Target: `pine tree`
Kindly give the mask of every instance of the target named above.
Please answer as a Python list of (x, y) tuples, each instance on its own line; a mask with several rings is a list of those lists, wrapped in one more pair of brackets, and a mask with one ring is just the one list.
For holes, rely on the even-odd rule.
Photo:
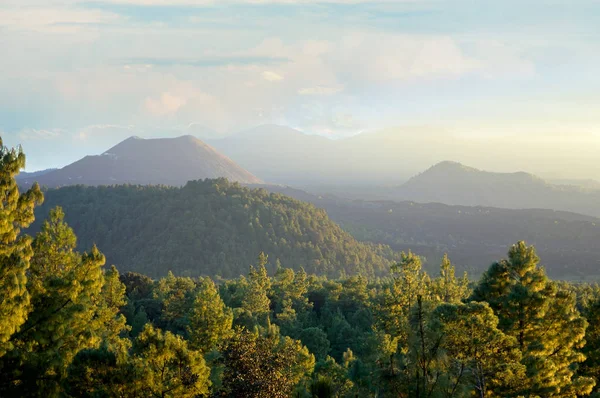
[(25, 156), (21, 149), (9, 149), (3, 145), (0, 137), (0, 357), (13, 347), (9, 341), (11, 337), (26, 321), (30, 303), (30, 298), (26, 287), (27, 283), (27, 272), (33, 252), (31, 246), (31, 237), (21, 234), (21, 229), (29, 226), (34, 221), (34, 207), (43, 201), (43, 196), (37, 184), (24, 194), (20, 194), (15, 177), (25, 165)]
[(467, 304), (442, 304), (435, 309), (432, 315), (430, 328), (435, 331), (441, 338), (441, 348), (446, 352), (445, 374), (439, 388), (445, 396), (476, 396), (482, 398), (490, 396), (514, 396), (516, 391), (520, 389), (525, 378), (525, 366), (520, 363), (521, 353), (516, 346), (516, 341), (514, 337), (507, 336), (497, 328), (498, 319), (486, 303), (471, 302)]
[(136, 389), (140, 393), (135, 396), (181, 398), (202, 396), (208, 394), (210, 383), (210, 370), (204, 360), (202, 353), (189, 349), (187, 343), (184, 339), (169, 332), (163, 332), (148, 324), (134, 342), (132, 364), (135, 375)]
[(267, 273), (266, 266), (268, 258), (262, 251), (258, 257), (257, 267), (251, 266), (248, 276), (248, 285), (242, 301), (242, 309), (246, 312), (252, 315), (255, 323), (263, 326), (270, 313), (270, 308), (271, 302), (268, 295), (271, 290), (271, 281)]
[(401, 253), (401, 262), (392, 266), (393, 278), (393, 284), (383, 292), (377, 307), (378, 328), (395, 338), (399, 338), (403, 343), (407, 343), (408, 319), (411, 309), (416, 302), (418, 296), (425, 297), (429, 297), (429, 278), (427, 274), (422, 271), (422, 265), (420, 257), (409, 251), (408, 253)]
[(548, 397), (581, 395), (590, 392), (595, 382), (589, 378), (575, 376), (576, 365), (586, 359), (579, 350), (583, 345), (587, 323), (577, 310), (575, 295), (562, 289), (548, 279), (543, 268), (538, 266), (539, 260), (534, 248), (521, 241), (510, 248), (508, 259), (493, 264), (484, 275), (472, 296), (473, 301), (487, 301), (499, 319), (499, 328), (506, 334), (515, 338), (519, 349), (523, 354), (522, 362), (527, 368), (527, 385), (521, 393)]
[(216, 348), (219, 343), (225, 340), (230, 336), (233, 320), (233, 311), (225, 306), (214, 283), (210, 278), (207, 277), (200, 280), (197, 293), (190, 316), (189, 334), (192, 347), (206, 353)]
[(162, 308), (159, 326), (174, 333), (185, 335), (188, 329), (188, 315), (192, 308), (196, 291), (196, 284), (190, 277), (176, 277), (170, 270), (166, 277), (159, 280), (153, 292), (154, 298), (162, 302)]
[(301, 343), (288, 337), (281, 337), (276, 328), (272, 324), (267, 330), (265, 335), (255, 334), (242, 329), (236, 330), (223, 352), (223, 363), (225, 367), (223, 375), (223, 389), (226, 396), (237, 397), (263, 397), (282, 398), (290, 396), (295, 386), (308, 377), (314, 368), (315, 359)]
[(581, 364), (580, 373), (589, 377), (593, 377), (597, 383), (594, 389), (595, 394), (600, 393), (600, 387), (598, 383), (600, 380), (600, 296), (596, 296), (584, 309), (584, 314), (589, 324), (587, 329), (585, 338), (586, 342), (585, 346), (582, 350), (586, 357), (586, 361)]
[(117, 291), (104, 291), (104, 278), (102, 268), (105, 258), (94, 246), (90, 253), (79, 254), (75, 251), (76, 238), (72, 230), (64, 221), (64, 214), (60, 208), (55, 208), (33, 242), (34, 255), (32, 259), (27, 287), (31, 295), (31, 313), (23, 326), (10, 340), (13, 347), (0, 361), (3, 376), (0, 383), (4, 389), (12, 394), (53, 396), (59, 393), (61, 380), (66, 376), (67, 368), (77, 353), (83, 349), (96, 347), (105, 339), (115, 341), (125, 321), (117, 318), (118, 307), (110, 307), (122, 302)]
[(432, 287), (434, 298), (439, 301), (447, 303), (459, 303), (468, 298), (471, 293), (467, 273), (465, 272), (462, 278), (458, 279), (455, 275), (455, 268), (450, 261), (447, 254), (445, 254), (440, 265), (440, 275), (432, 283)]

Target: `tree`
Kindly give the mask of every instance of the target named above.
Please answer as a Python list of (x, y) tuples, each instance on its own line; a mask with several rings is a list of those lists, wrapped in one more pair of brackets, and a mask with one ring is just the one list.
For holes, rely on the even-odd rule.
[(515, 338), (506, 335), (498, 329), (498, 319), (487, 303), (472, 302), (467, 304), (443, 304), (437, 307), (433, 312), (430, 323), (430, 328), (436, 331), (441, 338), (441, 348), (446, 352), (446, 359), (444, 381), (441, 386), (444, 396), (477, 396), (482, 398), (490, 396), (514, 396), (521, 386), (525, 375), (525, 366), (520, 363), (521, 353), (517, 347)]
[(289, 397), (296, 385), (312, 372), (315, 363), (314, 356), (297, 341), (287, 337), (281, 337), (276, 333), (268, 333), (265, 337), (239, 328), (233, 335), (223, 352), (223, 363), (225, 367), (223, 375), (223, 385), (225, 396), (234, 397), (267, 397), (277, 398)]
[(186, 341), (180, 336), (173, 335), (170, 331), (164, 332), (148, 324), (134, 342), (132, 362), (134, 369), (137, 385), (136, 389), (141, 392), (140, 396), (151, 397), (194, 397), (207, 394), (210, 386), (209, 376), (210, 370), (200, 352), (189, 349)]
[(317, 327), (311, 327), (301, 330), (299, 338), (301, 341), (318, 360), (322, 360), (326, 358), (330, 348), (330, 343), (325, 332), (321, 328)]
[(401, 253), (401, 261), (392, 267), (393, 282), (387, 286), (379, 293), (375, 307), (375, 315), (376, 321), (374, 327), (378, 337), (380, 348), (389, 356), (380, 358), (385, 370), (383, 377), (396, 379), (401, 367), (400, 360), (405, 361), (408, 353), (411, 330), (409, 319), (413, 307), (417, 302), (418, 297), (429, 298), (429, 277), (422, 269), (421, 259), (410, 251), (406, 253)]
[(63, 384), (67, 396), (76, 397), (135, 397), (140, 395), (136, 389), (140, 383), (136, 379), (136, 375), (127, 356), (127, 352), (115, 352), (106, 345), (102, 345), (99, 349), (84, 349), (78, 353), (69, 367), (67, 378)]
[[(82, 255), (75, 251), (76, 237), (72, 230), (64, 221), (64, 215), (61, 208), (55, 208), (33, 242), (34, 255), (32, 259), (27, 286), (31, 296), (31, 311), (25, 324), (10, 340), (13, 347), (0, 361), (3, 377), (1, 383), (6, 391), (22, 394), (54, 395), (58, 393), (61, 380), (65, 377), (68, 366), (79, 351), (86, 348), (97, 347), (104, 338), (114, 341), (124, 325), (124, 319), (117, 317), (118, 305), (123, 302), (119, 295), (125, 291), (112, 283), (103, 291), (105, 283), (102, 267), (106, 260), (96, 247)], [(109, 275), (109, 281), (119, 283), (117, 275)]]
[(575, 295), (560, 288), (546, 277), (545, 270), (538, 266), (539, 259), (533, 247), (520, 242), (510, 248), (507, 259), (494, 263), (484, 275), (472, 295), (472, 300), (488, 302), (499, 319), (499, 328), (506, 334), (515, 338), (519, 349), (523, 354), (522, 362), (527, 368), (527, 384), (521, 393), (548, 397), (559, 396), (572, 396), (589, 393), (595, 384), (591, 378), (575, 377), (576, 365), (584, 361), (585, 357), (579, 350), (583, 345), (587, 323), (577, 310)]
[(162, 309), (160, 317), (160, 326), (177, 334), (183, 334), (187, 333), (188, 327), (188, 315), (191, 311), (195, 296), (196, 289), (196, 285), (192, 279), (188, 277), (176, 277), (170, 270), (166, 277), (159, 280), (153, 292), (154, 298), (162, 303)]
[(20, 194), (15, 177), (25, 165), (25, 156), (21, 149), (9, 149), (3, 145), (0, 137), (0, 357), (4, 355), (6, 351), (12, 349), (12, 344), (8, 341), (14, 333), (25, 323), (29, 309), (30, 299), (26, 286), (27, 282), (27, 273), (33, 253), (31, 246), (32, 239), (28, 236), (21, 234), (21, 229), (29, 226), (34, 221), (34, 207), (43, 202), (43, 196), (37, 184), (24, 194)]
[(250, 270), (248, 276), (248, 285), (242, 301), (242, 309), (251, 315), (257, 324), (263, 325), (270, 312), (270, 308), (271, 302), (268, 296), (271, 289), (271, 282), (266, 270), (266, 266), (268, 259), (266, 255), (261, 252), (258, 257), (258, 262), (256, 268), (250, 265)]
[(334, 397), (342, 397), (349, 396), (354, 387), (354, 383), (349, 379), (347, 367), (342, 366), (335, 361), (332, 357), (327, 356), (324, 360), (317, 362), (310, 388), (311, 393), (313, 397), (323, 398)]
[(439, 301), (447, 303), (459, 303), (468, 298), (471, 293), (469, 287), (469, 281), (466, 271), (461, 279), (455, 277), (455, 268), (450, 261), (447, 254), (445, 254), (440, 265), (440, 275), (432, 283), (432, 287), (434, 298)]
[(429, 276), (422, 269), (421, 259), (416, 255), (409, 251), (408, 253), (401, 253), (401, 262), (392, 266), (393, 282), (389, 289), (384, 290), (378, 306), (378, 327), (394, 337), (399, 337), (406, 341), (407, 335), (407, 323), (409, 314), (411, 309), (416, 302), (418, 296), (425, 297), (428, 293)]
[(587, 376), (595, 379), (597, 383), (595, 390), (594, 388), (595, 393), (598, 393), (598, 383), (600, 380), (600, 296), (596, 296), (584, 309), (584, 314), (589, 324), (585, 335), (586, 342), (585, 346), (582, 350), (586, 357), (586, 360), (581, 364), (580, 373)]
[(202, 352), (207, 353), (216, 348), (219, 343), (224, 341), (230, 336), (233, 320), (233, 311), (224, 304), (214, 283), (209, 277), (199, 280), (198, 289), (191, 312), (189, 329), (188, 333), (190, 337), (191, 345)]

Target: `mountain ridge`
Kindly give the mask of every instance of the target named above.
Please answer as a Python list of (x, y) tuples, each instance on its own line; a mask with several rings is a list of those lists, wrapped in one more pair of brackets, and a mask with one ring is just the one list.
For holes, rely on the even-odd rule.
[(131, 136), (99, 155), (89, 155), (64, 167), (36, 177), (21, 180), (21, 184), (27, 186), (35, 181), (50, 188), (75, 184), (90, 185), (136, 184), (167, 185), (181, 186), (191, 180), (223, 177), (243, 183), (259, 183), (263, 181), (246, 170), (208, 144), (191, 135), (184, 135), (176, 138), (158, 138), (146, 139), (135, 136)]

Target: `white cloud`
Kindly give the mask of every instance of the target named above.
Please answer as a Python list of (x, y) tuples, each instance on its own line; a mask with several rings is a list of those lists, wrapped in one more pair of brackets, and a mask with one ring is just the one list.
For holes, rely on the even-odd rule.
[(79, 27), (76, 25), (95, 24), (108, 24), (123, 21), (124, 18), (114, 13), (97, 10), (78, 9), (70, 7), (58, 7), (54, 8), (42, 7), (13, 7), (11, 8), (0, 8), (0, 27), (3, 27), (16, 30), (29, 30), (45, 32), (68, 33)]
[(163, 92), (160, 96), (153, 98), (146, 98), (144, 102), (144, 106), (147, 111), (154, 115), (159, 116), (170, 115), (175, 113), (183, 106), (187, 103), (187, 100), (184, 98), (176, 96), (168, 92)]
[(262, 74), (262, 78), (267, 81), (274, 82), (276, 82), (284, 80), (284, 77), (277, 73), (272, 71), (263, 71)]
[(342, 91), (342, 87), (336, 87), (318, 86), (313, 87), (308, 87), (302, 88), (298, 90), (298, 94), (303, 95), (332, 95), (338, 93)]
[(52, 130), (38, 129), (22, 129), (18, 134), (18, 138), (23, 141), (47, 140), (52, 139), (59, 138), (61, 135), (61, 131), (56, 129)]

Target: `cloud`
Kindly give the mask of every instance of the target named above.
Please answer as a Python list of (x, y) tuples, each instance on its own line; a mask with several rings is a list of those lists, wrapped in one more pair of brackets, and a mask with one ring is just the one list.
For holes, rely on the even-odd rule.
[(423, 0), (104, 0), (103, 3), (122, 4), (144, 6), (208, 6), (228, 4), (236, 4), (241, 5), (245, 4), (254, 5), (267, 5), (271, 4), (296, 5), (321, 4), (367, 4), (371, 3), (375, 4), (384, 3), (416, 3), (423, 2)]
[(314, 87), (308, 87), (302, 88), (298, 90), (298, 94), (303, 95), (332, 95), (338, 93), (344, 89), (341, 87), (333, 87), (319, 86)]
[(163, 92), (159, 97), (155, 98), (146, 98), (144, 102), (144, 106), (146, 110), (152, 114), (157, 116), (161, 116), (170, 115), (175, 113), (183, 106), (187, 103), (187, 100), (184, 98), (176, 96), (168, 92)]
[(263, 71), (262, 74), (262, 78), (267, 81), (274, 82), (276, 82), (284, 80), (284, 77), (277, 73), (272, 71)]
[(126, 66), (135, 65), (141, 65), (145, 67), (153, 66), (162, 67), (183, 66), (206, 67), (235, 66), (239, 65), (243, 66), (252, 65), (269, 65), (289, 62), (289, 58), (272, 56), (234, 55), (226, 56), (209, 56), (198, 58), (133, 58), (120, 61)]
[(58, 7), (54, 8), (44, 7), (13, 7), (9, 8), (0, 8), (0, 27), (16, 30), (30, 30), (42, 32), (54, 32), (58, 33), (71, 31), (79, 25), (90, 25), (113, 24), (124, 21), (122, 17), (115, 13), (105, 11), (90, 9), (81, 9), (70, 7)]
[(23, 141), (44, 140), (48, 140), (58, 138), (61, 136), (61, 131), (56, 129), (52, 130), (38, 129), (24, 129), (19, 131), (17, 135), (19, 139)]

